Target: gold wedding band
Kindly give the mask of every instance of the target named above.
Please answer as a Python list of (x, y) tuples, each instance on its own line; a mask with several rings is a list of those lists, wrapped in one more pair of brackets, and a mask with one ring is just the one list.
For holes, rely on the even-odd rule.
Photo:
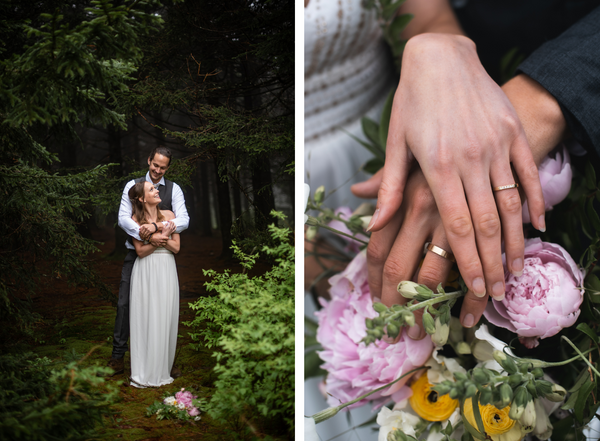
[(452, 253), (445, 250), (431, 243), (429, 243), (426, 248), (430, 251), (454, 263), (456, 262), (454, 255)]
[(519, 184), (517, 183), (513, 183), (515, 184), (505, 185), (493, 188), (494, 193), (495, 192), (513, 188), (518, 188), (519, 186)]

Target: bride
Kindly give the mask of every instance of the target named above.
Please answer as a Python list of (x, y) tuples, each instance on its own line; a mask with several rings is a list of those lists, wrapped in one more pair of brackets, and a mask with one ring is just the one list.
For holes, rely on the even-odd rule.
[[(168, 226), (164, 228), (162, 234), (168, 239), (165, 246), (156, 248), (152, 244), (133, 239), (134, 246), (138, 257), (135, 261), (131, 276), (130, 311), (131, 343), (131, 385), (137, 387), (157, 387), (172, 383), (173, 379), (170, 375), (174, 360), (178, 329), (179, 301), (179, 287), (174, 254), (178, 254), (180, 247), (180, 238), (178, 233), (174, 233), (175, 227), (174, 222), (169, 222)], [(173, 212), (166, 210), (162, 211), (157, 208), (161, 201), (158, 190), (148, 181), (135, 184), (128, 193), (133, 207), (132, 219), (140, 225), (165, 221), (171, 221), (175, 217)]]

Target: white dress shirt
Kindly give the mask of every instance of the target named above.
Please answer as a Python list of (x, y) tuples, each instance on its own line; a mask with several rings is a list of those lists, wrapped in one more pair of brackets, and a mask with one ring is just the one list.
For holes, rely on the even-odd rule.
[[(132, 219), (133, 212), (132, 205), (128, 194), (131, 187), (135, 184), (135, 180), (132, 180), (126, 184), (123, 192), (118, 215), (118, 225), (130, 236), (138, 240), (141, 240), (139, 233), (140, 226)], [(175, 217), (173, 220), (176, 226), (175, 232), (180, 233), (189, 227), (189, 216), (185, 205), (185, 201), (183, 193), (179, 185), (173, 182), (172, 195), (172, 206)], [(155, 185), (152, 181), (148, 171), (146, 177), (146, 181)], [(126, 240), (126, 247), (129, 249), (134, 249), (136, 248)], [(165, 185), (164, 177), (159, 181), (159, 185)]]

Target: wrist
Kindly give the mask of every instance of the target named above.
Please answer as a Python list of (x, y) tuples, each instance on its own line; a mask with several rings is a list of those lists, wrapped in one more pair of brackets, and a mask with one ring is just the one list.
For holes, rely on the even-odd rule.
[(536, 81), (524, 74), (520, 74), (501, 87), (515, 109), (524, 130), (535, 162), (539, 165), (545, 156), (561, 141), (567, 136), (567, 129), (565, 120), (559, 105), (555, 98)]

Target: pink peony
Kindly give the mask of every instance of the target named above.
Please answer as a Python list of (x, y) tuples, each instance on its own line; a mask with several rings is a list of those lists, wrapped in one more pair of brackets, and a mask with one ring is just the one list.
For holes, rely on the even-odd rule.
[(538, 338), (545, 338), (555, 335), (563, 328), (574, 325), (580, 312), (579, 307), (583, 300), (583, 285), (584, 273), (565, 250), (559, 245), (543, 242), (538, 238), (525, 240), (525, 263), (522, 276), (516, 277), (505, 270), (506, 296), (501, 302), (493, 300), (487, 305), (484, 315), (493, 324), (517, 333), (522, 343), (530, 349), (539, 345)]
[(196, 407), (192, 407), (188, 409), (188, 414), (191, 416), (197, 416), (201, 413), (200, 412)]
[(198, 398), (196, 396), (192, 395), (192, 393), (183, 389), (182, 390), (176, 393), (175, 397), (178, 403), (181, 403), (188, 407), (192, 405), (192, 399)]
[[(366, 335), (365, 319), (379, 316), (373, 309), (367, 279), (366, 253), (362, 252), (355, 257), (343, 272), (331, 278), (331, 301), (320, 299), (323, 309), (315, 314), (319, 320), (317, 338), (324, 348), (319, 354), (324, 363), (321, 367), (327, 371), (326, 387), (329, 405), (333, 406), (349, 401), (386, 384), (398, 378), (409, 371), (424, 364), (432, 353), (433, 345), (429, 336), (417, 342), (407, 337), (403, 331), (398, 343), (392, 344), (381, 341), (367, 346), (359, 341)], [(390, 397), (397, 402), (409, 397), (411, 393), (410, 388), (404, 387), (408, 377), (390, 387), (374, 394), (352, 407), (356, 407), (372, 400), (382, 406)]]
[[(352, 231), (347, 227), (345, 223), (334, 219), (328, 223), (328, 226), (349, 235), (354, 235)], [(360, 250), (361, 243), (345, 236), (338, 236), (348, 242), (347, 251), (354, 254), (359, 252)], [(351, 218), (352, 214), (352, 210), (348, 207), (344, 206), (336, 209), (334, 213), (347, 220)], [(368, 241), (368, 237), (359, 233), (354, 236), (364, 241)]]
[[(567, 149), (564, 144), (560, 144), (555, 150), (545, 157), (539, 167), (539, 175), (545, 201), (545, 207), (546, 211), (552, 210), (553, 206), (563, 201), (570, 191), (572, 178), (572, 172), (570, 162), (570, 157)], [(524, 202), (522, 210), (523, 223), (531, 223), (527, 202)]]

